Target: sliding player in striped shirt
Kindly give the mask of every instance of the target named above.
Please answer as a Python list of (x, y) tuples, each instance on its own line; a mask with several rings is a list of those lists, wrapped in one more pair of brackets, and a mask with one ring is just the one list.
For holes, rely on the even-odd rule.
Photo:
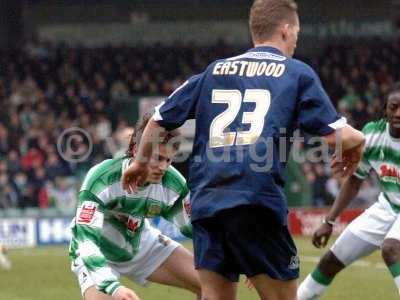
[(187, 289), (200, 296), (200, 287), (197, 273), (194, 268), (193, 255), (178, 243), (163, 235), (149, 224), (148, 218), (160, 216), (176, 224), (184, 235), (191, 237), (191, 226), (189, 220), (189, 193), (185, 180), (179, 172), (170, 165), (179, 147), (179, 142), (174, 143), (179, 133), (175, 131), (169, 133), (151, 159), (146, 186), (133, 193), (126, 192), (122, 189), (121, 176), (132, 160), (136, 150), (136, 144), (140, 139), (140, 135), (148, 120), (146, 118), (132, 137), (126, 157), (106, 160), (95, 166), (88, 172), (80, 190), (76, 216), (73, 222), (70, 255), (72, 262), (72, 269), (78, 278), (83, 298), (87, 300), (104, 300), (108, 299), (129, 300), (138, 300), (136, 293), (119, 283), (119, 275), (123, 275), (141, 285), (150, 281)]
[(334, 204), (323, 223), (313, 235), (313, 244), (319, 248), (325, 246), (332, 233), (333, 222), (348, 205), (357, 194), (363, 181), (368, 175), (370, 170), (374, 170), (378, 175), (381, 188), (381, 192), (377, 202), (351, 223), (339, 237), (331, 248), (321, 259), (316, 269), (303, 281), (298, 290), (298, 300), (318, 299), (326, 290), (336, 274), (355, 261), (381, 248), (383, 258), (391, 273), (398, 289), (400, 289), (400, 148), (400, 83), (397, 83), (389, 93), (385, 107), (385, 119), (368, 123), (363, 129), (366, 139), (365, 152), (356, 172), (346, 180)]

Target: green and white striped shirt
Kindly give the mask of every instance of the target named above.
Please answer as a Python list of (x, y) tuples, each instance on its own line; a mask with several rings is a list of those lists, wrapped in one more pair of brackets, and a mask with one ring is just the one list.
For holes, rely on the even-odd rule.
[(362, 160), (354, 175), (361, 179), (365, 179), (368, 175), (371, 169), (375, 171), (378, 176), (382, 194), (396, 212), (400, 212), (400, 139), (392, 137), (389, 132), (389, 125), (387, 121), (383, 119), (376, 121), (367, 123), (362, 130), (366, 138), (365, 148)]
[(177, 225), (185, 236), (191, 237), (191, 228), (188, 211), (189, 203), (189, 192), (184, 177), (174, 168), (170, 166), (159, 184), (149, 184), (131, 195), (122, 189), (121, 176), (131, 160), (126, 157), (104, 161), (90, 169), (83, 183), (79, 193), (79, 200), (76, 215), (72, 224), (72, 236), (69, 254), (72, 260), (80, 258), (96, 283), (97, 289), (111, 295), (120, 284), (110, 268), (107, 262), (127, 262), (134, 258), (140, 246), (140, 237), (148, 218), (160, 216)]

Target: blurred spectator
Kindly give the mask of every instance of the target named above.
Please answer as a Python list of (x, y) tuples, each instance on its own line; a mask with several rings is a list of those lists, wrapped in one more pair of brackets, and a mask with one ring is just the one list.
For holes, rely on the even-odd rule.
[(3, 173), (1, 174), (0, 175), (0, 208), (6, 208), (17, 207), (18, 205), (18, 196), (15, 190), (12, 186), (7, 175), (8, 174)]
[(315, 179), (312, 186), (313, 188), (313, 205), (318, 207), (322, 207), (330, 204), (332, 199), (327, 192), (326, 185), (327, 187), (327, 182), (329, 178), (324, 169), (324, 167), (321, 163), (314, 165)]
[(0, 174), (7, 174), (8, 170), (8, 165), (6, 160), (1, 160), (0, 163)]
[(24, 170), (28, 170), (32, 169), (33, 166), (42, 166), (44, 162), (44, 156), (42, 152), (40, 150), (35, 147), (28, 150), (26, 154), (22, 156), (21, 161), (22, 166)]
[(362, 185), (359, 193), (355, 199), (351, 204), (351, 207), (365, 207), (369, 206), (375, 202), (380, 192), (379, 186), (377, 181), (371, 180), (365, 180)]
[(0, 157), (6, 156), (9, 150), (9, 146), (8, 131), (6, 127), (1, 123), (0, 124)]
[(102, 141), (106, 140), (107, 138), (111, 137), (112, 132), (111, 123), (109, 120), (105, 115), (102, 114), (98, 116), (96, 124), (96, 129), (95, 127), (97, 137)]
[(18, 151), (14, 149), (9, 151), (7, 159), (7, 167), (8, 171), (11, 176), (15, 175), (17, 172), (21, 170), (21, 165), (18, 152)]
[(48, 195), (55, 207), (63, 211), (74, 211), (77, 201), (77, 195), (76, 190), (72, 182), (65, 177), (56, 177), (54, 183), (49, 186), (48, 191)]
[(347, 104), (346, 105), (347, 109), (349, 109), (351, 112), (355, 106), (356, 101), (360, 100), (359, 99), (359, 96), (355, 93), (354, 88), (353, 86), (349, 85), (348, 87), (347, 85), (346, 93), (342, 99), (340, 100)]
[(53, 153), (52, 153), (48, 155), (45, 165), (45, 168), (46, 176), (49, 180), (53, 180), (55, 178), (59, 176), (63, 176), (67, 175), (67, 170), (63, 165), (60, 160), (57, 154)]
[(327, 184), (326, 185), (327, 191), (332, 198), (334, 199), (338, 196), (340, 189), (341, 186), (343, 182), (343, 179), (339, 179), (331, 177), (327, 180)]
[(366, 106), (364, 102), (361, 100), (359, 99), (355, 102), (354, 109), (352, 112), (352, 120), (354, 120), (354, 125), (358, 128), (362, 128), (364, 124), (365, 124), (369, 121), (370, 117), (366, 108)]
[(28, 185), (27, 175), (21, 171), (17, 173), (16, 173), (14, 177), (14, 180), (16, 188), (17, 193), (20, 200), (19, 202), (19, 206), (23, 207), (24, 205), (24, 201), (23, 197), (25, 196), (27, 191)]

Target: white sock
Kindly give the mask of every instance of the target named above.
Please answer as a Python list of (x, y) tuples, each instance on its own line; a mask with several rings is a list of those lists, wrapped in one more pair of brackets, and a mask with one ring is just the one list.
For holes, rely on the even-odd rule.
[(400, 293), (400, 276), (398, 276), (394, 278), (394, 281), (396, 285), (399, 290)]
[(318, 299), (325, 291), (328, 287), (328, 285), (324, 285), (319, 283), (312, 278), (311, 274), (310, 273), (300, 285), (298, 289), (297, 294), (298, 300), (309, 300)]
[(399, 262), (394, 264), (388, 267), (393, 277), (393, 279), (396, 285), (399, 292), (400, 294), (400, 264)]
[(0, 252), (0, 265), (3, 269), (7, 270), (11, 269), (11, 263), (4, 253)]

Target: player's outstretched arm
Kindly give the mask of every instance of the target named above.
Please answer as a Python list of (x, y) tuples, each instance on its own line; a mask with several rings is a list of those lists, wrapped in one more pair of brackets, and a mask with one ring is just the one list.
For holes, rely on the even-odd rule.
[(315, 247), (320, 248), (325, 247), (332, 233), (333, 223), (336, 219), (344, 210), (355, 197), (358, 193), (361, 186), (363, 180), (353, 175), (346, 179), (337, 197), (334, 202), (332, 207), (326, 217), (325, 220), (314, 233), (312, 241)]
[(324, 137), (328, 144), (330, 146), (336, 149), (339, 145), (345, 151), (353, 148), (358, 146), (364, 142), (365, 138), (363, 133), (349, 125), (347, 125), (342, 128), (336, 130), (335, 132)]
[(338, 129), (333, 133), (323, 137), (330, 147), (335, 148), (335, 153), (331, 165), (332, 171), (334, 176), (339, 177), (344, 177), (351, 176), (355, 171), (362, 157), (365, 140), (364, 134), (362, 132), (355, 129), (351, 125), (346, 125), (345, 127)]
[(166, 130), (162, 127), (152, 118), (149, 121), (144, 131), (139, 144), (135, 160), (125, 171), (122, 177), (122, 183), (123, 189), (128, 191), (132, 193), (137, 190), (137, 187), (143, 185), (146, 180), (148, 172), (148, 163), (155, 148), (160, 146), (160, 143), (162, 139), (162, 136), (166, 134)]

